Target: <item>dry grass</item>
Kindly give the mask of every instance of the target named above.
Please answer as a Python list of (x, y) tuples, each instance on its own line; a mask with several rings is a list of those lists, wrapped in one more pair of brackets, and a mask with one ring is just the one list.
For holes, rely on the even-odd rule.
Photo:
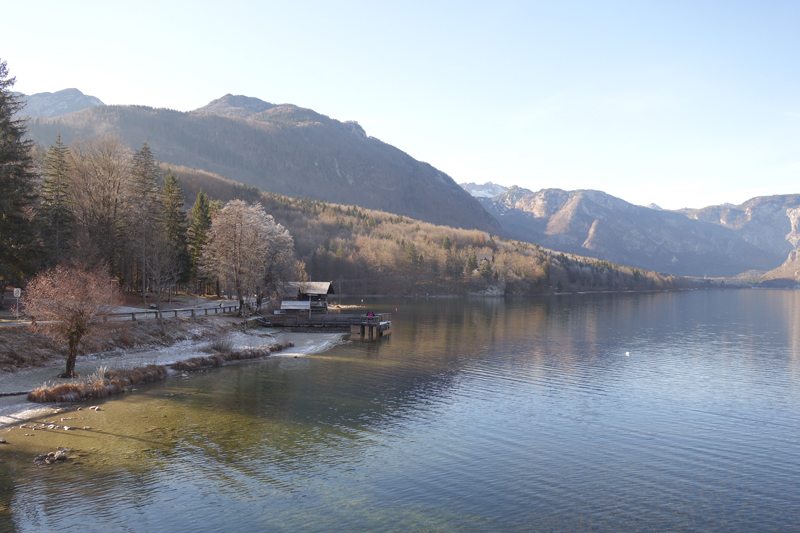
[(241, 360), (254, 359), (267, 356), (274, 352), (280, 351), (294, 345), (290, 342), (274, 344), (263, 348), (253, 348), (225, 353), (219, 353), (203, 357), (197, 357), (177, 362), (171, 365), (171, 369), (184, 371), (193, 370), (210, 367), (217, 367), (227, 362)]
[(53, 402), (75, 402), (87, 399), (102, 398), (123, 392), (127, 387), (141, 383), (155, 381), (164, 377), (169, 373), (167, 367), (162, 365), (149, 365), (144, 367), (122, 370), (108, 370), (104, 367), (100, 367), (96, 372), (84, 380), (61, 384), (53, 385), (46, 383), (29, 393), (27, 399), (36, 403)]
[[(84, 379), (61, 384), (46, 383), (29, 393), (27, 397), (29, 401), (40, 403), (51, 402), (76, 402), (88, 399), (102, 398), (123, 392), (129, 387), (140, 383), (156, 381), (168, 376), (168, 366), (154, 364), (131, 369), (109, 370), (105, 367), (98, 368), (96, 372)], [(290, 342), (274, 344), (263, 348), (253, 348), (231, 352), (226, 354), (219, 353), (205, 357), (197, 357), (169, 365), (173, 370), (188, 371), (221, 366), (227, 362), (260, 358), (295, 345)]]

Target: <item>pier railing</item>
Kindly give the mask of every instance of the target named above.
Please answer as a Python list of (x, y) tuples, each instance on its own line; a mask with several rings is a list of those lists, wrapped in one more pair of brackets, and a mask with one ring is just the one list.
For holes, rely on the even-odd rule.
[(361, 326), (378, 328), (382, 323), (390, 322), (391, 318), (391, 313), (381, 313), (371, 316), (363, 315), (341, 314), (312, 314), (311, 317), (306, 316), (268, 315), (259, 320), (264, 325), (270, 327), (338, 327)]

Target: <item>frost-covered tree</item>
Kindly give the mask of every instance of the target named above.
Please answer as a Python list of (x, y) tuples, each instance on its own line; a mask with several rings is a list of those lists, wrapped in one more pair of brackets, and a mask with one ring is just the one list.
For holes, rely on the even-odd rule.
[(289, 232), (280, 224), (276, 223), (271, 215), (267, 215), (267, 222), (266, 233), (267, 243), (263, 269), (257, 292), (257, 304), (259, 308), (264, 297), (268, 299), (282, 288), (286, 281), (293, 279), (302, 280), (305, 275), (304, 265), (298, 263), (295, 256), (294, 241)]
[(290, 273), (294, 266), (293, 241), (287, 231), (265, 212), (261, 204), (248, 204), (241, 200), (231, 200), (213, 219), (210, 231), (210, 239), (203, 252), (201, 259), (201, 272), (210, 277), (216, 277), (233, 288), (240, 303), (240, 310), (244, 310), (245, 298), (264, 292), (283, 280), (286, 275), (283, 265), (287, 265)]
[(42, 272), (28, 283), (22, 302), (25, 312), (34, 318), (34, 323), (46, 321), (53, 323), (41, 327), (42, 332), (56, 341), (65, 341), (67, 345), (67, 356), (65, 373), (60, 377), (75, 377), (74, 368), (80, 342), (95, 331), (96, 324), (101, 321), (103, 316), (113, 311), (113, 306), (118, 302), (118, 292), (105, 268), (90, 269), (82, 266), (68, 266), (58, 265), (52, 269)]

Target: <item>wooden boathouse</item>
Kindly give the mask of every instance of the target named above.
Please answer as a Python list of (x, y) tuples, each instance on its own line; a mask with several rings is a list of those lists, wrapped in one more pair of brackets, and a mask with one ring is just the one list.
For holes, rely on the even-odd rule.
[(312, 313), (326, 313), (328, 308), (328, 296), (334, 294), (333, 286), (333, 282), (287, 282), (281, 291), (282, 303), (281, 309), (288, 310), (308, 310)]
[(280, 309), (274, 310), (272, 314), (259, 319), (259, 323), (266, 327), (301, 329), (315, 331), (358, 332), (362, 337), (379, 338), (391, 333), (391, 317), (390, 313), (342, 314), (336, 313), (328, 314), (328, 296), (334, 294), (333, 282), (288, 282), (281, 291), (282, 299)]

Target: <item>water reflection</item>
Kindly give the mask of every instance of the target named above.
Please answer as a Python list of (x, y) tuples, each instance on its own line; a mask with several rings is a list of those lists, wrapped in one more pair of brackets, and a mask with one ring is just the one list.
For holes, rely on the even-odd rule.
[[(428, 299), (387, 301), (373, 307), (393, 309), (394, 335), (379, 342), (353, 342), (312, 358), (279, 358), (245, 363), (143, 387), (129, 398), (107, 402), (91, 423), (95, 430), (56, 437), (86, 455), (81, 464), (43, 471), (23, 464), (19, 458), (3, 463), (1, 499), (14, 517), (4, 523), (18, 530), (100, 530), (117, 523), (132, 531), (258, 530), (459, 530), (787, 530), (800, 507), (798, 431), (797, 319), (798, 297), (794, 292), (716, 291), (685, 293), (564, 296), (538, 299)], [(56, 445), (55, 437), (42, 438), (42, 445)]]

